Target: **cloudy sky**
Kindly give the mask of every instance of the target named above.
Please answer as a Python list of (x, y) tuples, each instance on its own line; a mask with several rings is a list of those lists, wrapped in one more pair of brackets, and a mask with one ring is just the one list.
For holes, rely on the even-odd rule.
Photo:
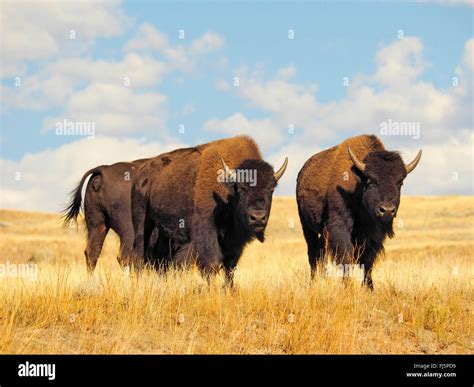
[[(266, 159), (278, 168), (286, 155), (290, 161), (287, 174), (281, 181), (277, 195), (293, 195), (297, 173), (309, 156), (355, 134), (376, 133), (390, 150), (399, 150), (408, 163), (422, 147), (424, 153), (419, 167), (408, 177), (403, 189), (406, 194), (427, 195), (450, 194), (473, 194), (473, 78), (474, 64), (473, 11), (472, 2), (385, 3), (375, 2), (300, 3), (270, 2), (251, 3), (163, 2), (17, 2), (1, 1), (1, 10), (1, 186), (0, 207), (49, 211), (58, 211), (68, 201), (68, 194), (86, 170), (97, 165), (154, 156), (168, 150), (238, 134), (250, 134), (257, 140)], [(94, 136), (61, 134), (65, 123), (94, 125)], [(411, 133), (397, 134), (396, 127), (413, 128)]]

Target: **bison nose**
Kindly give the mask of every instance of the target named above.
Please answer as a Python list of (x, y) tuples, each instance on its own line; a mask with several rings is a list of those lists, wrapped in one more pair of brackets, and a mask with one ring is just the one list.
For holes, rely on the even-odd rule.
[(382, 204), (381, 206), (380, 204), (377, 210), (377, 215), (381, 217), (385, 216), (394, 217), (396, 212), (396, 207), (392, 204)]
[(252, 225), (256, 225), (254, 224), (261, 225), (265, 225), (266, 223), (267, 217), (265, 211), (253, 211), (249, 216), (249, 223)]

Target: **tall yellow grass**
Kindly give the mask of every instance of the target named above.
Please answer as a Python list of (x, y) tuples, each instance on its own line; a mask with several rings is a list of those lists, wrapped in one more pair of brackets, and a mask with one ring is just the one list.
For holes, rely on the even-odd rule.
[(355, 279), (347, 287), (337, 278), (319, 276), (311, 283), (305, 243), (301, 231), (294, 198), (275, 198), (265, 244), (253, 242), (246, 250), (239, 264), (234, 292), (225, 288), (220, 276), (209, 285), (195, 272), (171, 272), (164, 277), (148, 270), (138, 278), (124, 274), (116, 261), (118, 246), (116, 236), (109, 235), (94, 276), (88, 279), (85, 268), (83, 228), (62, 230), (57, 214), (0, 211), (1, 265), (29, 263), (38, 267), (36, 282), (28, 278), (0, 277), (0, 353), (344, 353), (473, 353), (472, 318), (472, 296), (474, 229), (474, 197), (403, 197), (396, 225), (396, 237), (386, 243), (386, 256), (380, 256), (374, 270), (375, 293), (367, 291)]

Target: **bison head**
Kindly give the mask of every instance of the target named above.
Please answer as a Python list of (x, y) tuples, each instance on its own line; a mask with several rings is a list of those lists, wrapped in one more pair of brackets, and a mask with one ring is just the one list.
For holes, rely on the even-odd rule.
[(231, 170), (222, 159), (222, 162), (226, 178), (225, 181), (231, 192), (231, 199), (234, 215), (247, 231), (254, 235), (262, 242), (264, 238), (264, 231), (268, 222), (272, 201), (272, 195), (278, 181), (284, 173), (287, 167), (288, 159), (286, 158), (283, 164), (277, 172), (274, 172), (273, 167), (263, 160), (255, 159), (249, 159), (244, 161), (238, 166), (236, 170)]
[(386, 224), (391, 224), (397, 213), (400, 201), (400, 192), (405, 178), (409, 173), (415, 169), (421, 157), (422, 151), (420, 150), (414, 160), (409, 164), (405, 165), (398, 152), (380, 151), (375, 151), (370, 153), (365, 157), (364, 161), (360, 161), (355, 155), (349, 147), (348, 149), (349, 155), (356, 170), (361, 179), (362, 197), (363, 204), (369, 213), (375, 220), (380, 221)]

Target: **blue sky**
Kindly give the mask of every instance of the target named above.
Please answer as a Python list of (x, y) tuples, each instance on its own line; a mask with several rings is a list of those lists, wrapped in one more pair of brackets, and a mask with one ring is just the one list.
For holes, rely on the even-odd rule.
[[(229, 2), (224, 4), (211, 2), (187, 2), (27, 3), (15, 4), (6, 1), (2, 6), (2, 110), (1, 115), (2, 207), (56, 210), (65, 194), (90, 166), (155, 155), (177, 146), (190, 145), (240, 133), (255, 135), (266, 158), (276, 165), (288, 154), (290, 161), (289, 174), (277, 193), (288, 195), (293, 193), (296, 174), (307, 157), (352, 135), (366, 133), (380, 134), (380, 124), (389, 120), (418, 123), (421, 128), (418, 140), (408, 136), (381, 136), (388, 148), (401, 150), (408, 162), (420, 147), (426, 150), (419, 171), (413, 173), (413, 183), (407, 181), (406, 192), (412, 194), (472, 194), (472, 122), (473, 8), (469, 4), (350, 2)], [(95, 139), (88, 140), (81, 136), (57, 136), (54, 123), (64, 120), (96, 123)], [(123, 77), (131, 77), (131, 86), (123, 87)], [(54, 192), (44, 186), (48, 180), (54, 187)], [(74, 30), (77, 36), (70, 40), (69, 30)], [(232, 84), (237, 75), (240, 82), (239, 87)], [(295, 127), (294, 133), (288, 133), (289, 124)], [(289, 39), (289, 30), (294, 30), (294, 39)], [(178, 132), (179, 125), (184, 125), (185, 133)], [(343, 77), (348, 77), (349, 86), (343, 84)], [(179, 30), (184, 30), (184, 39), (179, 38)], [(18, 76), (22, 86), (14, 86)], [(21, 179), (13, 178), (21, 171)]]

